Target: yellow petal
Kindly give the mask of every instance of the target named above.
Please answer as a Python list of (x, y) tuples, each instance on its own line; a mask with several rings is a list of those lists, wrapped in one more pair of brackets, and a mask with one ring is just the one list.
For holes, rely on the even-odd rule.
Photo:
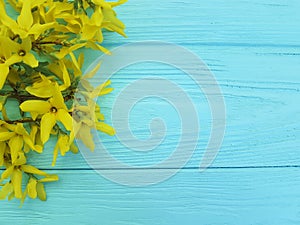
[[(2, 23), (4, 25), (8, 27), (14, 32), (18, 31), (20, 30), (19, 26), (16, 22), (16, 21), (11, 18), (12, 17), (7, 16), (5, 7), (2, 8), (0, 4), (0, 20)], [(0, 1), (0, 2), (4, 2), (2, 1)]]
[(41, 139), (43, 143), (46, 143), (48, 140), (50, 136), (51, 131), (54, 126), (56, 123), (56, 119), (55, 114), (51, 113), (48, 113), (44, 114), (41, 120)]
[[(32, 140), (31, 136), (27, 135), (23, 135), (24, 142), (28, 145), (26, 146), (29, 146), (31, 150), (33, 150), (39, 153), (42, 153), (43, 149), (43, 147), (39, 145), (34, 145), (34, 139)], [(35, 136), (34, 137), (35, 139)]]
[(62, 135), (64, 136), (60, 136), (58, 140), (58, 145), (60, 149), (61, 155), (64, 156), (66, 152), (68, 152), (70, 149), (69, 141), (69, 137), (66, 135)]
[(13, 132), (0, 132), (0, 141), (4, 141), (8, 140), (14, 136), (16, 134)]
[(39, 64), (37, 59), (35, 58), (33, 54), (27, 52), (25, 56), (23, 58), (23, 62), (27, 64), (28, 65), (29, 65), (34, 68), (38, 66), (38, 64)]
[(22, 10), (20, 15), (17, 20), (17, 21), (21, 28), (22, 28), (28, 31), (32, 25), (33, 23), (33, 17), (31, 11), (31, 1), (24, 1), (23, 4)]
[(80, 39), (83, 40), (92, 40), (94, 37), (96, 33), (100, 27), (95, 25), (85, 24), (84, 25), (81, 30), (81, 34)]
[(9, 72), (9, 66), (5, 64), (0, 64), (0, 88), (1, 90), (4, 85), (7, 77), (7, 76)]
[[(22, 61), (22, 57), (16, 54), (13, 55), (6, 60), (5, 64), (9, 66)], [(12, 47), (11, 49), (13, 49)]]
[(35, 199), (37, 196), (37, 180), (33, 178), (30, 178), (30, 179), (27, 185), (27, 193), (30, 198)]
[(22, 123), (19, 123), (15, 126), (14, 131), (14, 132), (20, 135), (28, 135), (28, 134)]
[(0, 167), (3, 166), (4, 162), (4, 155), (6, 148), (6, 143), (4, 142), (0, 142)]
[(74, 144), (76, 143), (72, 143), (70, 146), (70, 149), (72, 153), (77, 154), (79, 151), (78, 147)]
[(64, 99), (62, 95), (58, 85), (55, 85), (55, 87), (53, 93), (53, 97), (49, 100), (52, 105), (53, 106), (58, 109), (63, 109), (67, 110), (67, 108), (64, 102)]
[(45, 98), (49, 98), (53, 96), (54, 89), (54, 85), (52, 81), (48, 78), (42, 75), (40, 76), (42, 80), (35, 82), (32, 86), (26, 87), (26, 91), (35, 96)]
[(42, 201), (46, 201), (47, 197), (44, 186), (44, 184), (40, 182), (38, 182), (36, 186), (37, 194), (38, 198)]
[(102, 46), (100, 46), (100, 45), (90, 41), (89, 40), (86, 44), (86, 47), (89, 48), (96, 50), (98, 50), (104, 52), (106, 54), (111, 55), (110, 51)]
[(54, 149), (53, 153), (53, 157), (52, 166), (55, 166), (58, 154), (58, 149), (59, 151), (58, 147), (59, 149), (58, 143), (57, 143)]
[(48, 174), (47, 173), (36, 168), (30, 165), (22, 165), (21, 168), (24, 172), (28, 173), (33, 174), (44, 176), (48, 176)]
[(23, 50), (27, 53), (28, 52), (31, 50), (32, 46), (31, 38), (29, 37), (25, 38), (22, 40), (22, 41), (21, 45), (20, 45), (22, 49)]
[(57, 23), (53, 22), (52, 23), (42, 24), (34, 24), (30, 30), (29, 33), (34, 35), (34, 39), (36, 40), (40, 34), (41, 34), (45, 31), (53, 27)]
[(31, 124), (30, 137), (33, 142), (35, 142), (36, 135), (38, 131), (38, 126), (36, 124), (33, 124), (32, 126)]
[(52, 97), (53, 90), (50, 85), (49, 86), (45, 86), (40, 88), (28, 87), (27, 86), (26, 91), (30, 93), (32, 95), (43, 98), (48, 98)]
[(43, 151), (43, 146), (39, 145), (35, 145), (35, 147), (36, 148), (32, 149), (38, 153), (42, 153)]
[(70, 86), (71, 84), (70, 80), (70, 76), (64, 63), (61, 62), (60, 64), (62, 72), (63, 72), (63, 77), (64, 85), (66, 88)]
[(33, 120), (37, 120), (36, 119), (39, 115), (39, 113), (35, 112), (30, 112), (31, 116)]
[(93, 137), (91, 133), (91, 129), (87, 126), (88, 125), (82, 124), (82, 126), (81, 126), (79, 131), (77, 137), (78, 138), (83, 141), (83, 142), (92, 152), (95, 148), (95, 145), (93, 139)]
[(72, 129), (72, 125), (73, 121), (72, 117), (67, 111), (63, 109), (59, 109), (56, 115), (57, 120), (58, 120), (63, 123), (64, 127), (68, 130), (71, 131)]
[(15, 196), (14, 192), (11, 192), (8, 197), (8, 201), (10, 201), (15, 198)]
[(123, 4), (128, 1), (126, 0), (120, 0), (116, 2), (110, 2), (108, 3), (112, 6), (110, 7), (115, 7), (119, 5)]
[[(97, 7), (94, 11), (93, 16), (92, 14), (91, 19), (92, 23), (96, 25), (97, 26), (101, 26), (103, 21), (103, 16), (102, 11), (100, 7)], [(97, 29), (97, 31), (101, 30), (102, 29)]]
[(35, 112), (39, 114), (44, 114), (50, 111), (51, 107), (52, 107), (50, 103), (46, 101), (38, 100), (27, 100), (20, 105), (20, 109), (24, 112)]
[(114, 89), (115, 88), (105, 88), (103, 89), (99, 92), (99, 96), (107, 95), (107, 94), (111, 93)]
[(7, 182), (2, 188), (0, 192), (0, 200), (2, 200), (6, 199), (7, 195), (13, 191), (13, 187), (11, 183)]
[(21, 202), (20, 207), (23, 205), (27, 195), (27, 190), (26, 188), (22, 195), (22, 199), (21, 197), (20, 202), (20, 204)]
[(11, 166), (9, 167), (3, 172), (1, 176), (1, 180), (4, 180), (11, 176), (11, 174), (12, 174), (14, 170), (14, 166)]
[(114, 128), (107, 124), (103, 122), (97, 122), (96, 125), (97, 130), (101, 131), (107, 134), (112, 136), (116, 134), (116, 132)]
[(79, 43), (81, 44), (76, 44), (70, 47), (65, 47), (61, 48), (59, 53), (56, 54), (56, 57), (60, 59), (64, 58), (67, 54), (85, 46), (87, 44), (85, 43)]
[(72, 144), (80, 129), (82, 123), (80, 121), (79, 123), (74, 120), (72, 126), (73, 124), (72, 129), (70, 133), (69, 144), (70, 145)]
[(101, 63), (98, 64), (89, 72), (82, 77), (85, 79), (89, 79), (93, 77), (99, 69), (101, 65)]
[[(6, 62), (7, 65), (11, 65), (15, 63), (20, 62), (23, 60), (23, 57), (18, 55), (19, 54), (13, 54)], [(19, 48), (19, 44), (16, 50), (15, 50), (16, 52), (20, 50)]]
[(105, 118), (103, 114), (99, 112), (95, 112), (96, 116), (96, 118), (99, 120), (103, 120), (101, 121), (105, 120)]
[(78, 58), (78, 62), (80, 69), (82, 68), (84, 61), (84, 53), (80, 53)]
[(12, 176), (11, 180), (13, 185), (15, 196), (17, 198), (21, 199), (22, 197), (22, 171), (18, 170), (20, 169), (15, 169), (12, 175)]
[(23, 135), (24, 142), (33, 150), (35, 148), (32, 138), (31, 140), (31, 136), (27, 135)]
[(81, 67), (79, 63), (80, 58), (79, 60), (78, 58), (78, 62), (76, 58), (76, 57), (72, 51), (70, 54), (69, 52), (70, 58), (71, 56), (72, 61), (67, 62), (72, 65), (71, 66), (71, 67), (74, 71), (74, 75), (77, 76), (82, 74)]
[(19, 166), (17, 165), (22, 165), (26, 164), (26, 158), (23, 152), (19, 152), (18, 155), (18, 157), (15, 162), (14, 165)]
[(39, 182), (52, 182), (60, 180), (58, 179), (60, 178), (56, 175), (50, 175), (46, 177), (39, 180)]
[(23, 140), (21, 136), (20, 135), (16, 135), (10, 139), (8, 145), (9, 143), (9, 145), (11, 152), (12, 164), (15, 164), (15, 160), (16, 161), (23, 146)]

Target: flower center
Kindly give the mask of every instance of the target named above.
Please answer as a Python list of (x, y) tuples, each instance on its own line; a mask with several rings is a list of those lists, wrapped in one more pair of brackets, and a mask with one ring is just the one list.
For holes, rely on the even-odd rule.
[(19, 56), (25, 56), (26, 55), (26, 51), (22, 50), (21, 49), (18, 53)]
[(57, 108), (53, 107), (49, 110), (53, 113), (56, 113), (58, 111)]
[(1, 64), (5, 63), (6, 60), (5, 57), (1, 56), (3, 57), (0, 57), (0, 62)]

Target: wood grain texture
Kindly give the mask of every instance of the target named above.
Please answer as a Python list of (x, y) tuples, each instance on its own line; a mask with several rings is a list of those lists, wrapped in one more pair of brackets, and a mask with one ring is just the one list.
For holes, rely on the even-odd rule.
[[(38, 225), (43, 223), (51, 225), (58, 224), (118, 225), (126, 225), (130, 224), (139, 225), (150, 224), (154, 225), (167, 224), (185, 224), (194, 225), (203, 224), (207, 225), (240, 224), (246, 225), (261, 224), (279, 225), (284, 224), (299, 224), (299, 186), (300, 182), (299, 173), (299, 168), (281, 168), (277, 169), (212, 169), (204, 173), (200, 173), (195, 170), (184, 170), (166, 182), (157, 185), (141, 188), (129, 188), (112, 183), (100, 177), (91, 171), (84, 171), (80, 172), (74, 171), (56, 171), (63, 174), (60, 183), (47, 185), (48, 197), (47, 203), (28, 200), (22, 208), (18, 208), (18, 203), (14, 201), (3, 205), (0, 212), (1, 223), (25, 224), (32, 225)], [(158, 174), (162, 171), (154, 171)]]
[[(45, 203), (28, 200), (20, 210), (17, 202), (0, 202), (0, 222), (16, 224), (80, 224), (127, 225), (184, 224), (224, 225), (228, 224), (271, 225), (281, 224), (294, 225), (300, 224), (300, 181), (299, 177), (300, 157), (300, 109), (299, 105), (300, 93), (300, 36), (299, 15), (300, 2), (296, 0), (211, 0), (207, 1), (187, 0), (146, 1), (131, 0), (117, 10), (121, 19), (126, 23), (128, 36), (126, 40), (109, 33), (105, 44), (109, 49), (131, 42), (147, 40), (157, 40), (173, 42), (189, 49), (203, 59), (212, 71), (219, 83), (225, 97), (227, 116), (226, 121), (227, 125), (224, 143), (211, 169), (201, 173), (193, 168), (198, 166), (209, 136), (210, 120), (210, 112), (205, 97), (196, 87), (194, 83), (181, 72), (168, 66), (152, 63), (131, 66), (120, 71), (112, 77), (114, 93), (102, 99), (103, 111), (109, 117), (115, 98), (125, 85), (140, 78), (150, 76), (158, 76), (171, 80), (183, 88), (195, 103), (201, 123), (200, 141), (192, 158), (181, 172), (165, 182), (152, 186), (141, 188), (124, 187), (105, 180), (91, 170), (80, 154), (75, 156), (70, 154), (63, 158), (58, 158), (56, 169), (61, 178), (59, 182), (47, 185), (49, 200)], [(180, 133), (180, 122), (173, 109), (165, 102), (155, 99), (146, 99), (132, 111), (131, 118), (132, 131), (139, 138), (144, 139), (149, 136), (148, 124), (153, 115), (162, 117), (168, 126), (167, 139), (156, 149), (146, 154), (134, 152), (120, 144), (116, 138), (101, 135), (101, 140), (115, 158), (134, 166), (151, 165), (167, 158), (176, 147)], [(51, 168), (52, 150), (49, 145), (44, 156), (32, 155), (32, 163), (43, 169)], [(91, 63), (100, 53), (90, 53), (86, 55)], [(192, 147), (187, 140), (186, 148)], [(154, 174), (162, 171), (148, 171)]]

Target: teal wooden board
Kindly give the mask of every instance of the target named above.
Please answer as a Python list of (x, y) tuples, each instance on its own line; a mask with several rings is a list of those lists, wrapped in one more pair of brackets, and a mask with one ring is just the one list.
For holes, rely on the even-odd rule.
[[(173, 42), (189, 49), (203, 59), (214, 74), (223, 92), (226, 105), (226, 132), (223, 145), (211, 168), (202, 173), (194, 169), (199, 165), (209, 135), (210, 121), (210, 112), (205, 97), (187, 77), (180, 71), (164, 65), (147, 63), (131, 66), (120, 71), (112, 77), (114, 92), (102, 100), (103, 111), (109, 117), (115, 98), (125, 85), (139, 78), (156, 75), (173, 81), (183, 88), (195, 102), (201, 122), (200, 141), (194, 154), (183, 170), (165, 182), (147, 187), (135, 188), (122, 186), (106, 180), (90, 169), (80, 154), (75, 156), (70, 154), (63, 158), (59, 158), (54, 171), (60, 174), (61, 181), (46, 186), (48, 193), (47, 203), (27, 200), (22, 209), (18, 208), (18, 201), (0, 202), (0, 222), (15, 224), (89, 224), (117, 225), (194, 224), (217, 225), (230, 224), (269, 225), (278, 224), (295, 225), (300, 223), (300, 181), (299, 177), (300, 157), (300, 109), (299, 105), (300, 89), (300, 36), (299, 15), (300, 2), (296, 0), (243, 0), (177, 1), (173, 0), (159, 1), (146, 1), (132, 0), (118, 8), (119, 17), (126, 23), (128, 39), (124, 39), (108, 32), (105, 44), (110, 49), (128, 43), (147, 40), (156, 40)], [(152, 114), (164, 118), (169, 128), (168, 138), (155, 150), (147, 154), (133, 152), (119, 143), (114, 137), (101, 136), (102, 141), (112, 155), (121, 161), (134, 166), (149, 165), (159, 162), (170, 155), (178, 142), (180, 122), (171, 107), (164, 102), (156, 99), (146, 99), (132, 111), (131, 122), (134, 134), (141, 138), (147, 138), (149, 134), (148, 125)], [(33, 156), (32, 163), (41, 168), (47, 169), (51, 168), (52, 150), (50, 145), (45, 151), (45, 156)], [(90, 53), (86, 55), (89, 62), (93, 61), (100, 53)], [(148, 171), (155, 175), (163, 171)], [(190, 148), (190, 143), (186, 141), (186, 148)], [(122, 172), (111, 169), (111, 173)]]
[(1, 223), (7, 223), (33, 225), (38, 225), (43, 223), (51, 225), (61, 224), (114, 225), (126, 225), (130, 224), (139, 225), (149, 224), (153, 225), (168, 224), (187, 224), (191, 225), (206, 224), (222, 225), (227, 224), (241, 224), (245, 225), (262, 224), (266, 225), (299, 224), (299, 168), (277, 168), (272, 169), (212, 169), (201, 174), (196, 170), (184, 170), (166, 182), (157, 185), (141, 188), (127, 188), (110, 182), (100, 177), (92, 171), (56, 171), (62, 174), (60, 182), (47, 185), (48, 199), (46, 203), (31, 200), (26, 202), (23, 208), (18, 208), (18, 202), (14, 201), (9, 203), (2, 204), (0, 213)]

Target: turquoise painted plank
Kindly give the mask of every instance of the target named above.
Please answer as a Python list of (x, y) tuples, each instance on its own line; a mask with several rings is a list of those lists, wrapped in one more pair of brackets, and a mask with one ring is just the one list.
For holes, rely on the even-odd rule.
[[(22, 208), (18, 208), (18, 202), (0, 202), (0, 224), (36, 225), (43, 224), (53, 225), (57, 224), (120, 225), (156, 225), (183, 224), (196, 225), (200, 224), (221, 225), (229, 224), (258, 225), (298, 225), (300, 221), (300, 196), (299, 189), (300, 185), (299, 168), (277, 168), (273, 169), (240, 169), (210, 170), (204, 173), (200, 173), (196, 170), (185, 170), (163, 183), (143, 188), (130, 188), (114, 184), (100, 177), (92, 171), (62, 171), (60, 182), (47, 185), (48, 197), (47, 202), (27, 200)], [(123, 171), (114, 171), (115, 174)], [(156, 174), (163, 171), (155, 171)]]
[[(168, 0), (163, 2), (153, 1), (144, 1), (132, 0), (125, 5), (117, 9), (127, 26), (128, 41), (133, 41), (149, 39), (170, 41), (177, 43), (185, 43), (193, 45), (197, 44), (208, 45), (226, 46), (230, 47), (243, 45), (248, 47), (257, 46), (290, 46), (299, 47), (299, 43), (298, 39), (300, 31), (299, 24), (300, 16), (298, 12), (300, 5), (299, 1), (295, 0), (233, 0), (222, 1), (222, 0), (199, 1), (195, 0), (185, 1)], [(115, 43), (124, 42), (122, 38), (115, 40)], [(110, 39), (108, 42), (113, 43)]]

